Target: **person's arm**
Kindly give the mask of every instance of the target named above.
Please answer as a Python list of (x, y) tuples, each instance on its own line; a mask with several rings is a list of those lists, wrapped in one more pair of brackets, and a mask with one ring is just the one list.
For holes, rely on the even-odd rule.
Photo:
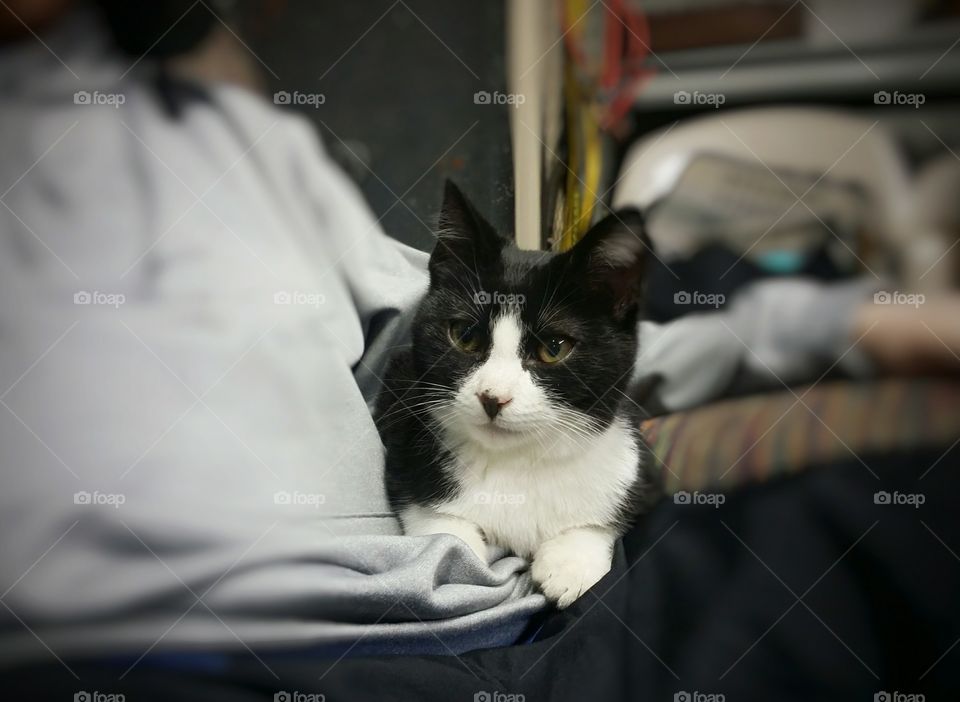
[(654, 389), (656, 404), (669, 411), (685, 410), (727, 395), (739, 377), (747, 377), (753, 386), (777, 389), (789, 383), (812, 381), (835, 366), (855, 376), (866, 375), (874, 371), (870, 357), (856, 342), (859, 334), (849, 337), (858, 311), (870, 302), (877, 284), (865, 279), (828, 284), (806, 279), (788, 278), (758, 282), (744, 290), (716, 312), (689, 315), (663, 325), (646, 322), (641, 324), (641, 347), (634, 379), (640, 383), (654, 376), (661, 376)]
[(856, 309), (850, 334), (855, 339), (863, 336), (860, 345), (878, 367), (886, 371), (904, 373), (929, 372), (960, 372), (960, 295), (948, 294), (941, 297), (914, 296), (916, 305), (863, 303)]

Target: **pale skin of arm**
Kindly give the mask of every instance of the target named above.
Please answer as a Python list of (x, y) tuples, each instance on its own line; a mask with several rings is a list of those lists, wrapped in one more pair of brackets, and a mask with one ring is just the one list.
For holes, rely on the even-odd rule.
[(856, 310), (850, 334), (852, 341), (860, 338), (859, 347), (866, 352), (882, 371), (902, 374), (925, 373), (943, 373), (960, 374), (960, 295), (949, 294), (940, 296), (929, 296), (919, 306), (863, 304)]

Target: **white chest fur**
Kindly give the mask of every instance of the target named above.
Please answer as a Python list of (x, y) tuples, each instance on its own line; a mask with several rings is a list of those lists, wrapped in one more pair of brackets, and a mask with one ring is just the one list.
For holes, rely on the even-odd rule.
[(456, 463), (447, 467), (461, 488), (457, 498), (436, 506), (437, 511), (472, 522), (481, 528), (488, 543), (502, 546), (519, 555), (531, 556), (543, 542), (575, 527), (609, 525), (615, 518), (617, 508), (637, 474), (639, 454), (634, 436), (624, 423), (618, 421), (585, 444), (582, 450), (562, 456), (546, 455), (541, 446), (495, 453), (477, 447), (460, 449)]

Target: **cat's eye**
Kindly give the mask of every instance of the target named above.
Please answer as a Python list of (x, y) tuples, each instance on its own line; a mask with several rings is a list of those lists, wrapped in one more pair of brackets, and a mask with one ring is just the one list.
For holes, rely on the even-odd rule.
[(481, 342), (478, 325), (467, 321), (455, 320), (450, 323), (448, 332), (451, 340), (456, 347), (467, 353), (476, 353), (480, 348)]
[(545, 339), (543, 343), (539, 344), (536, 350), (536, 356), (542, 363), (552, 364), (560, 362), (568, 357), (574, 346), (574, 342), (570, 339), (563, 337), (557, 336)]

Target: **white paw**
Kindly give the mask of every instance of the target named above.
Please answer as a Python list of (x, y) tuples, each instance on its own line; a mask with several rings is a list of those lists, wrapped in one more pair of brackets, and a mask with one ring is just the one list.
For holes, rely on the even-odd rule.
[(558, 608), (563, 609), (570, 605), (595, 584), (611, 569), (611, 550), (609, 538), (604, 538), (586, 530), (569, 532), (544, 543), (536, 553), (531, 570), (532, 577), (547, 598), (555, 602)]
[(488, 547), (481, 534), (479, 529), (463, 529), (453, 534), (466, 543), (482, 562), (489, 563)]
[(467, 544), (482, 562), (489, 564), (488, 546), (479, 527), (471, 522), (459, 518), (443, 515), (424, 508), (414, 507), (400, 514), (405, 533), (412, 536), (423, 536), (447, 533), (457, 537)]

